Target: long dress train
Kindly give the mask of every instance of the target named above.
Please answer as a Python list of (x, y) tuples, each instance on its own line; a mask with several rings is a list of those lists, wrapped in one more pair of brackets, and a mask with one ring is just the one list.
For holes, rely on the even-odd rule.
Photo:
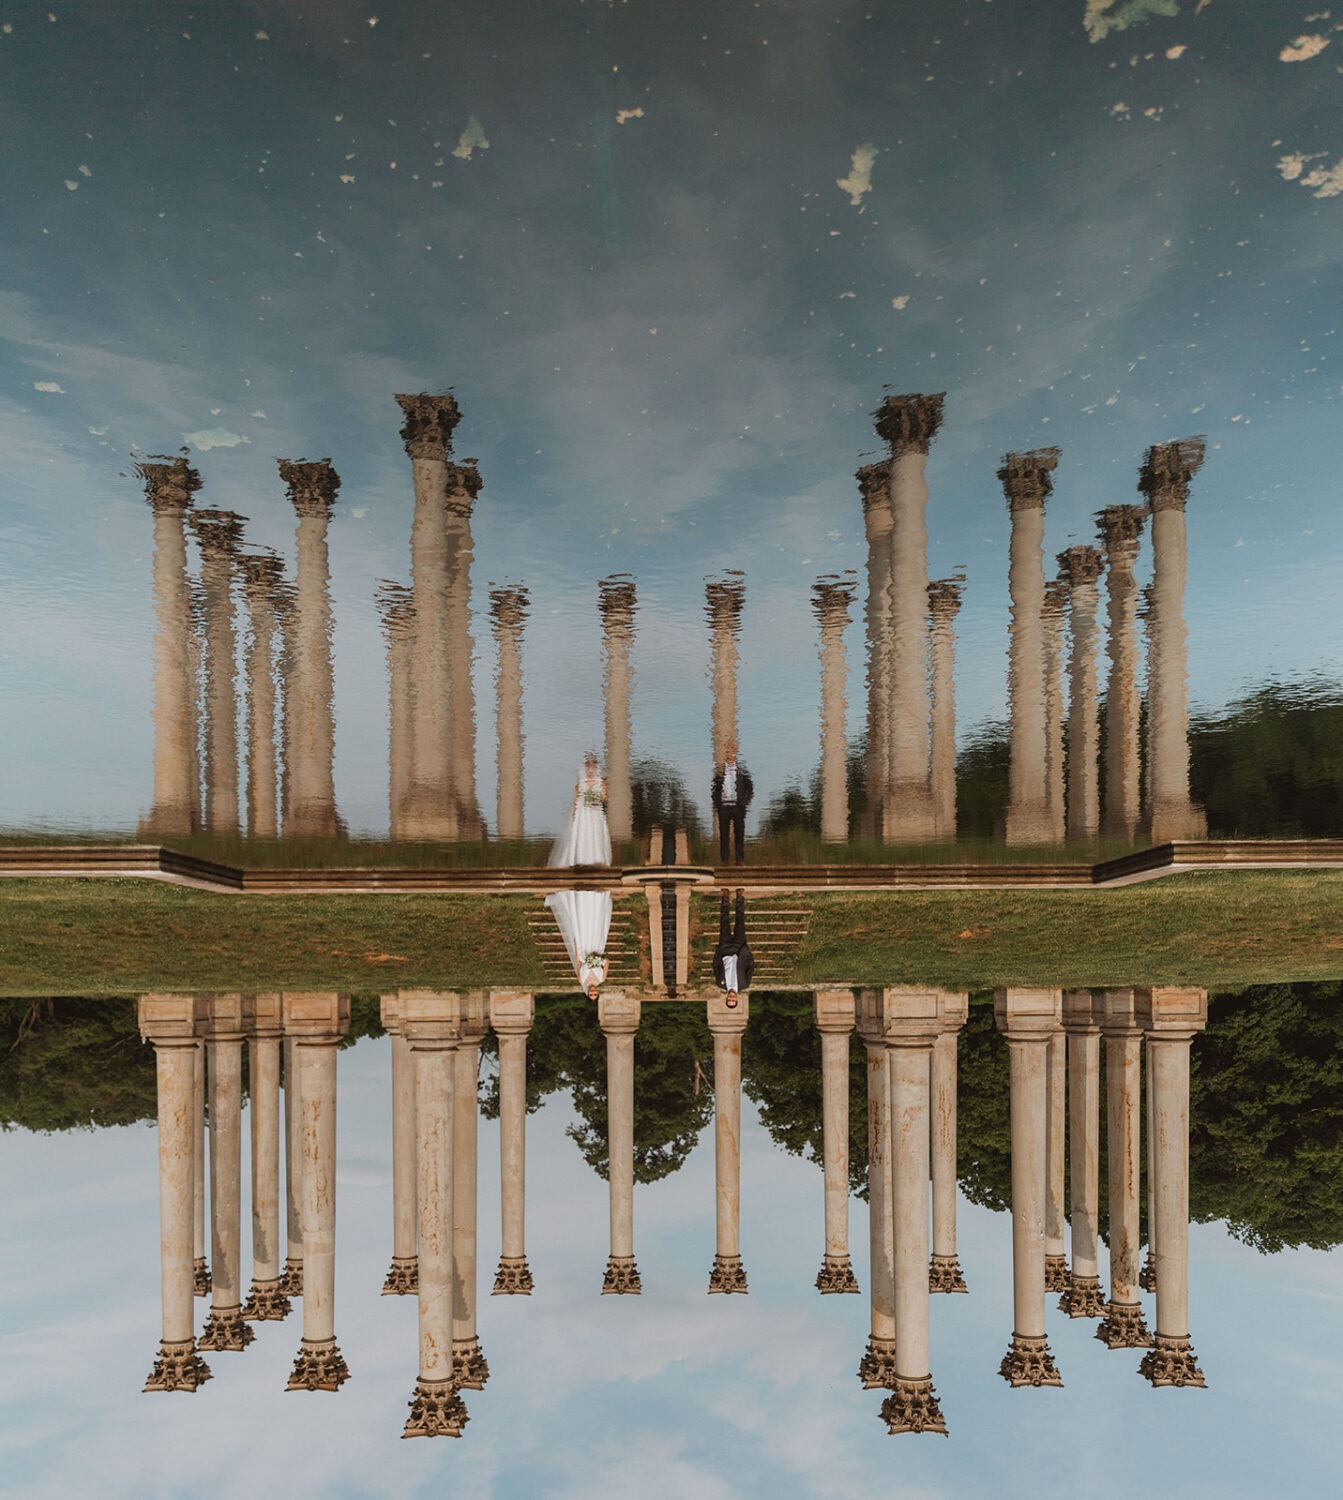
[[(604, 980), (606, 967), (605, 953), (613, 909), (610, 892), (563, 890), (546, 897), (546, 904), (555, 916), (567, 953), (583, 990)], [(578, 782), (568, 828), (552, 849), (548, 861), (549, 867), (569, 867), (577, 865), (611, 865), (612, 852), (601, 776), (595, 767), (585, 769)]]

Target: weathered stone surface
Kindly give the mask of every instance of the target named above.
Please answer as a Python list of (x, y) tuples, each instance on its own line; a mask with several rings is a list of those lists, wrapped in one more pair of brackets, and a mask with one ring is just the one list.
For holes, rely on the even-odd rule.
[(1063, 1386), (1046, 1339), (1014, 1337), (1001, 1363), (999, 1372), (1013, 1387), (1026, 1386)]
[(881, 1416), (887, 1423), (889, 1433), (893, 1435), (909, 1432), (920, 1433), (929, 1432), (947, 1435), (947, 1428), (931, 1380), (897, 1380), (893, 1393), (882, 1403)]
[(349, 1377), (349, 1368), (333, 1338), (319, 1345), (302, 1344), (287, 1384), (287, 1390), (336, 1391)]
[(1151, 1349), (1144, 1355), (1139, 1367), (1140, 1372), (1154, 1386), (1189, 1386), (1205, 1388), (1206, 1382), (1188, 1339), (1170, 1338), (1158, 1334)]
[(448, 1436), (459, 1438), (469, 1417), (463, 1400), (450, 1381), (421, 1381), (417, 1383), (413, 1398), (409, 1404), (410, 1412), (402, 1434), (403, 1438)]
[(534, 1288), (532, 1273), (525, 1258), (518, 1259), (505, 1257), (500, 1260), (497, 1270), (492, 1295), (530, 1295)]
[(195, 1391), (203, 1382), (212, 1378), (210, 1369), (197, 1352), (195, 1340), (182, 1343), (163, 1343), (143, 1391)]
[(744, 1294), (748, 1292), (747, 1278), (740, 1256), (716, 1255), (710, 1275), (708, 1290), (710, 1294), (719, 1293), (730, 1294), (737, 1293)]
[(608, 1261), (603, 1280), (602, 1295), (639, 1295), (642, 1290), (640, 1275), (633, 1257), (619, 1257), (611, 1256)]

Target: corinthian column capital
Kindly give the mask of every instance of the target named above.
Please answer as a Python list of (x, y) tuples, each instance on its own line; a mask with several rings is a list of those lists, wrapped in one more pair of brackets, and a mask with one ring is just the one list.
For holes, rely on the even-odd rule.
[(171, 458), (160, 456), (154, 459), (137, 462), (134, 466), (135, 473), (144, 482), (147, 501), (155, 513), (183, 512), (193, 504), (193, 494), (203, 486), (199, 472), (189, 465), (184, 457)]
[(203, 553), (233, 557), (242, 538), (244, 517), (230, 511), (211, 509), (194, 511), (190, 517), (188, 523)]
[(1116, 505), (1106, 507), (1096, 513), (1098, 532), (1106, 551), (1110, 552), (1135, 546), (1139, 540), (1148, 513), (1147, 506), (1127, 505)]
[(890, 445), (892, 458), (906, 452), (926, 453), (941, 424), (945, 393), (887, 395), (872, 414), (877, 434)]
[(1053, 473), (1060, 455), (1060, 449), (1051, 447), (1028, 451), (1006, 453), (997, 473), (1007, 499), (1010, 512), (1042, 508), (1053, 487)]
[(461, 414), (454, 396), (449, 392), (437, 396), (421, 393), (412, 395), (400, 394), (394, 397), (405, 415), (400, 435), (410, 458), (445, 460), (452, 450), (453, 431), (460, 420)]
[(329, 459), (311, 461), (294, 461), (282, 459), (278, 461), (280, 477), (288, 488), (290, 500), (300, 517), (329, 517), (341, 482)]
[(1061, 577), (1065, 578), (1070, 589), (1095, 584), (1104, 570), (1104, 558), (1097, 548), (1086, 545), (1077, 545), (1057, 554)]
[(1153, 512), (1165, 510), (1183, 510), (1187, 501), (1190, 481), (1203, 464), (1206, 448), (1205, 438), (1191, 437), (1149, 447), (1139, 474), (1138, 488), (1147, 498)]

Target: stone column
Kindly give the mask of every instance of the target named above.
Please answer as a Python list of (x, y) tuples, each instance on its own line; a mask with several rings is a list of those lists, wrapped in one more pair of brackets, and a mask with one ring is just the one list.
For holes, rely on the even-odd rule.
[(377, 590), (377, 601), (384, 632), (389, 680), (389, 835), (394, 841), (402, 838), (401, 815), (409, 793), (412, 772), (411, 755), (412, 704), (410, 675), (411, 643), (414, 627), (414, 610), (411, 591), (401, 584), (384, 580)]
[(380, 1019), (389, 1035), (391, 1054), (392, 1125), (393, 1250), (391, 1263), (382, 1290), (382, 1295), (414, 1295), (418, 1290), (417, 1265), (415, 1083), (413, 1058), (402, 1028), (399, 996), (389, 995), (380, 998)]
[(998, 474), (1007, 498), (1011, 519), (1009, 587), (1011, 598), (1009, 665), (1010, 746), (1009, 799), (1005, 825), (1006, 843), (1015, 845), (1051, 842), (1053, 833), (1046, 796), (1046, 719), (1043, 622), (1044, 586), (1043, 561), (1044, 511), (1059, 453), (1055, 448), (1008, 453)]
[(887, 396), (873, 415), (878, 435), (890, 445), (889, 485), (891, 497), (889, 707), (890, 729), (883, 837), (888, 843), (920, 843), (935, 837), (936, 830), (931, 785), (930, 704), (928, 684), (927, 527), (926, 455), (942, 420), (944, 394)]
[(1152, 1339), (1144, 1323), (1138, 1292), (1140, 1237), (1140, 1143), (1142, 1030), (1135, 1012), (1135, 992), (1130, 989), (1103, 990), (1094, 997), (1105, 1042), (1106, 1065), (1108, 1200), (1110, 1269), (1110, 1296), (1105, 1315), (1095, 1335), (1111, 1348), (1149, 1348)]
[(713, 992), (706, 1001), (707, 1021), (713, 1038), (715, 1146), (716, 1251), (707, 1289), (712, 1293), (747, 1293), (748, 1287), (739, 1244), (740, 1176), (741, 1057), (742, 1037), (749, 1018), (749, 997), (742, 993), (735, 1008), (728, 1009), (725, 995)]
[(1046, 1075), (1047, 1103), (1044, 1243), (1046, 1292), (1066, 1292), (1069, 1282), (1065, 1234), (1066, 1132), (1067, 1110), (1066, 1098), (1067, 1038), (1062, 1029), (1050, 1034), (1047, 1042)]
[(891, 1432), (947, 1432), (930, 1376), (929, 1196), (931, 1127), (930, 1082), (933, 1049), (943, 1025), (941, 998), (937, 991), (901, 987), (889, 991), (886, 1029), (891, 1075), (892, 1193), (896, 1376), (891, 1396), (884, 1402), (881, 1414)]
[(282, 1009), (279, 994), (244, 996), (243, 1018), (248, 1040), (249, 1067), (253, 1282), (241, 1316), (248, 1321), (279, 1321), (288, 1315), (291, 1304), (281, 1290), (279, 1173), (280, 1161), (280, 1058), (283, 1036)]
[(849, 1151), (849, 1050), (856, 1014), (854, 993), (851, 989), (818, 990), (813, 997), (814, 1017), (821, 1045), (824, 1200), (824, 1257), (815, 1285), (822, 1294), (858, 1293), (860, 1289), (852, 1268), (848, 1245)]
[(278, 835), (276, 719), (275, 646), (278, 624), (275, 604), (277, 587), (282, 583), (283, 565), (279, 558), (271, 554), (243, 554), (237, 558), (250, 625), (250, 635), (246, 651), (247, 767), (246, 797), (248, 834), (253, 838), (273, 839)]
[(956, 1215), (958, 1182), (957, 1173), (957, 1058), (959, 1035), (968, 1018), (968, 993), (944, 992), (941, 997), (941, 1029), (934, 1045), (931, 1064), (931, 1116), (932, 1254), (928, 1276), (931, 1293), (967, 1293), (967, 1287), (958, 1261)]
[(1072, 1263), (1067, 1285), (1058, 1308), (1073, 1318), (1102, 1318), (1107, 1310), (1099, 1277), (1099, 1156), (1100, 1028), (1090, 990), (1068, 990), (1063, 993), (1063, 1020), (1067, 1045), (1068, 1143), (1071, 1201), (1070, 1219)]
[(711, 686), (712, 696), (711, 734), (714, 771), (721, 771), (728, 746), (738, 744), (738, 707), (737, 696), (738, 640), (744, 600), (744, 585), (741, 574), (729, 570), (722, 579), (706, 582), (706, 610), (710, 624)]
[(189, 577), (187, 587), (190, 615), (190, 632), (187, 649), (187, 687), (191, 709), (191, 725), (188, 747), (192, 831), (200, 830), (203, 826), (202, 771), (201, 738), (204, 728), (204, 705), (202, 695), (204, 676), (204, 648), (207, 608), (205, 590), (199, 579)]
[(1099, 604), (1098, 581), (1104, 568), (1104, 559), (1096, 547), (1075, 546), (1058, 555), (1058, 560), (1067, 577), (1069, 592), (1071, 649), (1069, 677), (1067, 837), (1079, 842), (1094, 841), (1100, 833), (1099, 772), (1099, 716), (1097, 696), (1097, 612)]
[(1137, 1281), (1141, 1289), (1150, 1293), (1156, 1291), (1155, 1258), (1156, 1254), (1157, 1178), (1155, 1115), (1153, 1092), (1151, 1085), (1151, 1046), (1146, 1048), (1146, 1085), (1143, 1090), (1145, 1119), (1147, 1210), (1147, 1254)]
[(274, 601), (278, 628), (277, 683), (279, 690), (278, 732), (279, 744), (279, 824), (282, 831), (289, 820), (291, 803), (291, 764), (292, 719), (295, 705), (295, 681), (297, 602), (296, 586), (292, 580), (286, 579), (276, 585)]
[(458, 839), (472, 841), (483, 839), (485, 832), (476, 792), (476, 731), (474, 690), (472, 673), (474, 652), (471, 630), (471, 566), (473, 558), (471, 519), (473, 504), (483, 484), (474, 459), (465, 459), (459, 464), (449, 464), (446, 470), (447, 492), (446, 525), (448, 556), (447, 596), (448, 688), (453, 803)]
[(1011, 1162), (1014, 1296), (1014, 1333), (999, 1373), (1013, 1386), (1058, 1386), (1062, 1384), (1046, 1338), (1044, 1253), (1047, 1143), (1047, 1059), (1050, 1039), (1060, 1028), (1061, 990), (1015, 988), (995, 991), (995, 1017), (1008, 1042), (1010, 1070)]
[(881, 989), (863, 989), (858, 996), (857, 1030), (866, 1047), (868, 1132), (868, 1196), (870, 1256), (870, 1336), (857, 1373), (865, 1389), (882, 1388), (893, 1389), (896, 1377), (890, 1110), (890, 1074), (885, 1036), (885, 995)]
[(1185, 509), (1190, 482), (1203, 463), (1205, 448), (1202, 438), (1190, 438), (1149, 448), (1139, 477), (1139, 488), (1147, 497), (1151, 508), (1154, 569), (1152, 585), (1152, 650), (1148, 667), (1148, 738), (1151, 773), (1151, 804), (1148, 815), (1148, 832), (1153, 843), (1206, 838), (1206, 821), (1202, 809), (1191, 803), (1189, 781), (1189, 723), (1187, 666), (1187, 630), (1183, 614), (1187, 569)]
[(599, 608), (603, 625), (605, 728), (605, 755), (607, 786), (607, 812), (611, 838), (616, 843), (630, 839), (633, 833), (632, 810), (630, 706), (631, 686), (631, 657), (636, 599), (635, 582), (626, 575), (614, 575), (599, 582)]
[(332, 653), (333, 620), (330, 600), (327, 528), (341, 480), (329, 461), (299, 462), (279, 460), (279, 472), (298, 517), (293, 671), (290, 679), (289, 798), (284, 831), (286, 836), (333, 837), (342, 831), (334, 794), (334, 727)]
[(867, 593), (865, 611), (867, 654), (866, 804), (863, 827), (867, 836), (880, 837), (883, 825), (882, 808), (888, 778), (890, 730), (889, 697), (891, 595), (890, 574), (892, 517), (888, 464), (873, 463), (856, 470), (862, 499), (867, 545)]
[(931, 781), (936, 833), (939, 839), (954, 840), (957, 832), (956, 735), (954, 681), (955, 620), (960, 608), (964, 579), (958, 576), (930, 583), (928, 593), (931, 622)]
[(300, 1138), (301, 1122), (298, 1070), (294, 1038), (287, 1035), (283, 1043), (283, 1086), (284, 1102), (286, 1221), (286, 1260), (281, 1279), (281, 1291), (290, 1297), (303, 1295), (303, 1242), (301, 1208), (302, 1200), (302, 1151)]
[(448, 458), (452, 451), (452, 435), (460, 416), (454, 396), (397, 395), (396, 399), (406, 417), (400, 433), (412, 463), (415, 503), (411, 535), (411, 571), (413, 587), (413, 618), (409, 669), (412, 712), (410, 736), (411, 772), (399, 823), (403, 838), (449, 840), (458, 836), (452, 778), (452, 746), (449, 695), (450, 655), (448, 608), (450, 569), (447, 528)]
[(1105, 557), (1108, 625), (1107, 652), (1109, 660), (1105, 714), (1106, 744), (1106, 785), (1102, 832), (1108, 837), (1136, 840), (1141, 810), (1140, 755), (1140, 700), (1137, 676), (1137, 585), (1135, 570), (1141, 532), (1147, 511), (1139, 506), (1108, 506), (1097, 515)]
[(490, 593), (492, 627), (497, 646), (497, 667), (496, 678), (497, 792), (496, 835), (498, 839), (520, 840), (525, 833), (523, 758), (521, 648), (523, 631), (529, 605), (529, 595), (524, 587), (492, 589)]
[(162, 1331), (160, 1350), (144, 1388), (148, 1391), (194, 1390), (212, 1374), (198, 1353), (194, 1333), (193, 1273), (193, 1192), (194, 1072), (198, 1046), (195, 1035), (195, 1003), (192, 996), (163, 994), (141, 996), (138, 1006), (139, 1030), (155, 1049), (159, 1162)]
[(641, 1002), (619, 991), (602, 991), (597, 1002), (599, 1025), (606, 1038), (608, 1106), (608, 1177), (610, 1197), (610, 1252), (601, 1294), (639, 1294), (642, 1288), (633, 1248), (634, 1126), (634, 1040), (640, 1020)]
[(254, 1332), (242, 1318), (241, 1271), (241, 1068), (244, 1037), (243, 996), (238, 994), (211, 996), (204, 1003), (202, 1030), (206, 1041), (208, 1061), (210, 1206), (211, 1232), (211, 1308), (199, 1342), (200, 1349), (240, 1351), (254, 1340)]
[(201, 483), (199, 474), (181, 457), (135, 465), (154, 517), (153, 593), (156, 622), (154, 653), (154, 789), (151, 810), (141, 824), (141, 835), (153, 837), (186, 835), (193, 831), (195, 718), (195, 691), (189, 661), (192, 625), (186, 566), (185, 516)]
[(349, 996), (321, 993), (287, 993), (282, 997), (285, 1035), (294, 1039), (299, 1088), (300, 1134), (302, 1153), (303, 1315), (302, 1343), (286, 1388), (335, 1391), (349, 1377), (349, 1369), (337, 1345), (334, 1332), (334, 1260), (336, 1217), (336, 1162), (337, 1047), (349, 1024)]
[(193, 1135), (193, 1280), (195, 1296), (208, 1296), (211, 1289), (206, 1250), (205, 1221), (205, 1043), (199, 1040), (196, 1045), (193, 1072), (194, 1106)]
[(1057, 577), (1045, 583), (1042, 617), (1044, 649), (1045, 719), (1045, 798), (1051, 842), (1063, 842), (1066, 835), (1066, 766), (1064, 728), (1065, 621), (1068, 591), (1066, 580)]
[(418, 1320), (419, 1328), (419, 1374), (402, 1437), (460, 1436), (468, 1415), (454, 1380), (453, 1323), (455, 1049), (460, 1038), (461, 1008), (459, 995), (404, 990), (398, 998), (402, 1030), (410, 1049), (414, 1072), (419, 1254)]
[(489, 992), (490, 1023), (498, 1043), (501, 1192), (501, 1255), (493, 1289), (493, 1295), (529, 1295), (534, 1288), (525, 1248), (525, 1151), (527, 1039), (535, 1017), (535, 1002), (532, 993), (500, 990)]
[(453, 1186), (453, 1378), (459, 1388), (483, 1390), (490, 1372), (477, 1334), (477, 1242), (478, 1080), (480, 1043), (487, 1029), (487, 997), (480, 991), (462, 996), (461, 1039), (454, 1060)]
[(1155, 1226), (1153, 1234), (1156, 1302), (1156, 1326), (1153, 1347), (1144, 1355), (1139, 1370), (1155, 1386), (1206, 1386), (1190, 1341), (1188, 1305), (1190, 1047), (1194, 1036), (1206, 1027), (1208, 1002), (1206, 989), (1166, 987), (1135, 991), (1136, 1015), (1145, 1032), (1155, 1151)]
[(239, 833), (237, 732), (236, 727), (236, 645), (232, 593), (233, 559), (242, 535), (243, 518), (227, 511), (197, 510), (189, 523), (201, 551), (201, 578), (205, 599), (204, 671), (205, 735), (205, 803), (203, 825), (208, 832), (230, 835)]
[(846, 843), (849, 837), (844, 632), (849, 622), (849, 610), (854, 585), (846, 578), (838, 576), (820, 579), (813, 585), (813, 610), (820, 624), (822, 673), (821, 688), (821, 841), (832, 843)]

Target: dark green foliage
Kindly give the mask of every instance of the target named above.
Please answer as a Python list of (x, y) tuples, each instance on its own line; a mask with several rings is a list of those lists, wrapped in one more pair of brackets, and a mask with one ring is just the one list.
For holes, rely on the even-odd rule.
[[(681, 827), (687, 829), (693, 841), (701, 836), (702, 828), (696, 802), (691, 796), (680, 773), (665, 762), (651, 758), (637, 761), (631, 767), (632, 817), (634, 831), (637, 837), (643, 838), (653, 826)], [(708, 776), (706, 772), (705, 797), (708, 793)]]
[(973, 731), (957, 758), (957, 833), (960, 838), (987, 839), (995, 837), (1008, 805), (1010, 756), (1007, 723), (991, 722), (979, 726)]
[(42, 1132), (131, 1124), (156, 1118), (156, 1070), (153, 1050), (140, 1041), (135, 1002), (53, 998), (45, 1000), (0, 999), (0, 1129), (19, 1128)]

